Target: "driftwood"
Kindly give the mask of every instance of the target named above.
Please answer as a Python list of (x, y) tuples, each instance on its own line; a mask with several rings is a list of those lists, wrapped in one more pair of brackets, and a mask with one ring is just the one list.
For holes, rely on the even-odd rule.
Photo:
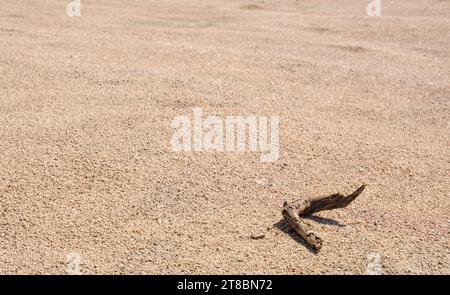
[(296, 232), (312, 247), (317, 251), (322, 247), (322, 239), (314, 234), (314, 232), (310, 229), (308, 223), (301, 217), (305, 217), (317, 212), (325, 210), (329, 210), (346, 207), (361, 194), (365, 187), (365, 185), (363, 185), (350, 195), (346, 196), (337, 193), (329, 196), (318, 197), (307, 200), (302, 199), (291, 202), (285, 202), (283, 205), (283, 209), (282, 213), (285, 219)]

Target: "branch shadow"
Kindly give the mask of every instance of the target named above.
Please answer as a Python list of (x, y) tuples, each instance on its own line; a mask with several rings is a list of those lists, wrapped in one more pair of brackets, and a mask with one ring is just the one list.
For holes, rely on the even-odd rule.
[[(289, 236), (294, 240), (308, 249), (311, 253), (318, 254), (318, 250), (311, 246), (289, 225), (285, 219), (281, 219), (281, 220), (274, 224), (273, 223), (273, 227)], [(346, 226), (333, 219), (317, 216), (308, 216), (304, 218), (321, 224), (333, 226), (344, 227)]]
[(342, 224), (339, 222), (333, 219), (313, 215), (304, 217), (303, 218), (311, 220), (324, 225), (328, 225), (341, 227), (345, 227), (347, 225)]

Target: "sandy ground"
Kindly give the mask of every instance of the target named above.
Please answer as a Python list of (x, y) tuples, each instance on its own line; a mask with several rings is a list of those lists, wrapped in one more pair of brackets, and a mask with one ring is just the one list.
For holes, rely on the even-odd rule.
[[(367, 17), (365, 8), (369, 1), (293, 1), (217, 1), (82, 0), (82, 17), (66, 16), (67, 1), (39, 0), (2, 0), (0, 12), (0, 274), (65, 274), (67, 253), (74, 250), (81, 259), (81, 273), (208, 274), (366, 274), (368, 257), (379, 255), (384, 273), (449, 274), (450, 157), (449, 153), (450, 87), (450, 0), (382, 1), (382, 17)], [(260, 163), (259, 153), (173, 152), (169, 144), (174, 130), (169, 126), (174, 116), (191, 114), (194, 107), (201, 107), (207, 115), (280, 115), (280, 159), (272, 163)], [(364, 182), (367, 190), (348, 208), (320, 213), (311, 223), (324, 242), (322, 250), (315, 255), (282, 222), (281, 209), (283, 201), (337, 192), (348, 193)], [(266, 234), (264, 239), (250, 239), (251, 234)]]

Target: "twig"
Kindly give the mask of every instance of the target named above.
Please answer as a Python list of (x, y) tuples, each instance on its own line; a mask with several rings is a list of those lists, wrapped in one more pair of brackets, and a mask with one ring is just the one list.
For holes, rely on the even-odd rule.
[(330, 210), (339, 208), (343, 208), (347, 206), (361, 194), (365, 187), (365, 185), (363, 185), (350, 195), (345, 196), (338, 193), (328, 196), (317, 197), (307, 200), (301, 199), (291, 202), (285, 202), (283, 205), (283, 209), (282, 213), (285, 219), (296, 232), (310, 245), (316, 250), (320, 250), (323, 240), (314, 234), (309, 225), (302, 217), (308, 216), (314, 213), (326, 210)]

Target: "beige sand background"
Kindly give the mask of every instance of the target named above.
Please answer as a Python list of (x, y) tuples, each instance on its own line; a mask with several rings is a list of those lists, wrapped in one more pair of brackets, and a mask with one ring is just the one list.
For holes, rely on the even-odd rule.
[[(35, 0), (3, 0), (0, 8), (0, 274), (66, 273), (66, 256), (71, 250), (80, 254), (82, 273), (213, 274), (365, 274), (368, 254), (380, 255), (384, 273), (450, 274), (449, 257), (450, 170), (449, 151), (450, 89), (450, 0), (382, 1), (382, 17), (368, 17), (365, 10), (368, 0), (308, 1), (280, 0), (266, 1), (82, 0), (82, 17), (66, 16), (67, 1)], [(192, 107), (201, 107), (206, 114), (231, 115), (280, 115), (281, 158), (273, 163), (260, 163), (258, 153), (174, 153), (170, 147), (172, 118), (192, 112)], [(320, 253), (314, 254), (280, 221), (283, 201), (338, 192), (348, 193), (364, 182), (367, 190), (347, 209), (320, 213), (311, 223), (325, 242)], [(265, 239), (253, 240), (251, 234), (265, 233)]]

